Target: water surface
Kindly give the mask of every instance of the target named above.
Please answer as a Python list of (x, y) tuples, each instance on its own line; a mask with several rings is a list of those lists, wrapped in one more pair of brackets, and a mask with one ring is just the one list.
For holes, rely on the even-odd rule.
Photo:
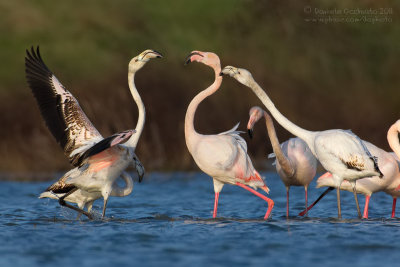
[[(131, 266), (322, 266), (395, 266), (400, 261), (400, 222), (398, 218), (390, 219), (392, 198), (384, 193), (373, 194), (371, 200), (368, 220), (357, 220), (353, 194), (342, 191), (342, 206), (343, 220), (337, 220), (336, 193), (331, 193), (312, 210), (307, 218), (295, 216), (304, 208), (304, 190), (300, 187), (292, 187), (290, 208), (291, 216), (288, 220), (285, 215), (286, 195), (284, 186), (275, 173), (263, 173), (271, 190), (269, 197), (276, 201), (271, 220), (262, 221), (267, 208), (265, 202), (244, 189), (234, 186), (225, 186), (220, 195), (218, 219), (212, 219), (214, 195), (212, 181), (209, 177), (201, 173), (153, 173), (145, 177), (142, 183), (136, 183), (132, 194), (124, 198), (113, 197), (109, 201), (106, 219), (90, 221), (85, 218), (76, 221), (76, 213), (58, 205), (57, 201), (36, 198), (50, 183), (32, 183), (0, 182), (0, 266)], [(313, 181), (309, 190), (309, 200), (314, 200), (323, 190), (316, 189)], [(93, 207), (99, 216), (103, 202), (99, 199)], [(364, 204), (364, 196), (359, 196), (360, 203)]]

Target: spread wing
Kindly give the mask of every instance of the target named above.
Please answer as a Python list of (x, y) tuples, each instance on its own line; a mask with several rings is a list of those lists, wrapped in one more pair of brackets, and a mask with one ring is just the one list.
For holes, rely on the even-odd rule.
[(31, 51), (27, 51), (27, 55), (25, 59), (25, 68), (27, 81), (38, 104), (41, 114), (45, 121), (47, 126), (57, 141), (63, 149), (65, 154), (73, 166), (78, 166), (78, 160), (86, 150), (103, 139), (101, 135), (86, 116), (75, 97), (60, 83), (54, 74), (50, 71), (41, 58), (38, 46), (36, 52), (32, 46)]

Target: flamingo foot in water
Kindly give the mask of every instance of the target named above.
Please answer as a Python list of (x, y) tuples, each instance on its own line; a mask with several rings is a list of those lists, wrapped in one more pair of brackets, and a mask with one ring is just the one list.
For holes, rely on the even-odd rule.
[[(259, 197), (266, 201), (268, 204), (268, 209), (264, 217), (264, 220), (268, 219), (271, 213), (272, 209), (274, 205), (274, 201), (271, 199), (259, 193), (253, 189), (245, 185), (238, 182), (236, 184), (241, 187), (249, 191)], [(269, 189), (265, 186), (264, 186), (260, 188), (268, 193), (269, 191)]]
[(369, 204), (370, 196), (366, 196), (365, 203), (364, 211), (363, 213), (363, 217), (361, 218), (365, 219), (368, 219), (368, 214)]
[(213, 214), (213, 218), (216, 218), (218, 205), (219, 193), (215, 193), (214, 209)]
[(393, 199), (392, 212), (391, 217), (394, 218), (395, 217), (395, 213), (396, 205), (397, 198), (395, 197), (393, 197)]

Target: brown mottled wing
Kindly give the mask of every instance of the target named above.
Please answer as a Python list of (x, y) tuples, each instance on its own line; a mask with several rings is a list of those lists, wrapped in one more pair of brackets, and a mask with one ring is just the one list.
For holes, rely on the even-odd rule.
[(47, 188), (45, 191), (50, 191), (57, 194), (66, 193), (67, 193), (73, 189), (77, 188), (74, 185), (70, 184), (66, 184), (65, 181), (67, 177), (65, 176), (63, 177), (55, 183)]
[(51, 71), (47, 68), (40, 55), (38, 46), (36, 52), (32, 46), (31, 51), (27, 51), (27, 55), (25, 59), (26, 77), (29, 85), (38, 104), (39, 108), (47, 126), (57, 141), (64, 150), (64, 152), (69, 159), (72, 165), (77, 166), (77, 162), (80, 155), (93, 145), (103, 139), (102, 136), (92, 124), (80, 107), (78, 102), (72, 94), (62, 85)]

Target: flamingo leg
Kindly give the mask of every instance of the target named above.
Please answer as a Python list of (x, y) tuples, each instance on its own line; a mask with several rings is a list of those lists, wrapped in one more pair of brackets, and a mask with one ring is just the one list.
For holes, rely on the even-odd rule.
[(340, 187), (341, 186), (337, 187), (337, 199), (338, 215), (338, 219), (341, 219), (341, 210), (340, 195)]
[(357, 194), (356, 187), (356, 182), (354, 181), (355, 182), (351, 182), (351, 184), (353, 188), (353, 192), (357, 208), (358, 216), (361, 220), (361, 217), (362, 219), (359, 205)]
[(90, 219), (94, 219), (93, 218), (91, 214), (87, 212), (82, 209), (76, 207), (65, 202), (65, 198), (73, 193), (79, 189), (77, 188), (75, 188), (71, 190), (70, 191), (60, 198), (59, 199), (59, 204), (62, 206), (64, 206), (76, 211), (85, 215)]
[(395, 213), (396, 205), (397, 198), (395, 197), (393, 197), (393, 199), (392, 212), (391, 217), (394, 218), (395, 217)]
[(105, 213), (108, 200), (108, 198), (104, 198), (103, 209), (102, 214), (102, 218), (106, 217), (105, 216)]
[(215, 198), (214, 205), (213, 218), (216, 218), (218, 205), (219, 195), (219, 191), (218, 194), (216, 191), (215, 193)]
[(308, 188), (309, 187), (305, 186), (305, 204), (306, 216), (308, 216), (307, 210), (309, 209), (307, 209), (308, 205)]
[[(274, 205), (274, 201), (271, 199), (259, 193), (253, 189), (245, 185), (238, 182), (236, 184), (241, 187), (249, 191), (259, 197), (266, 201), (268, 204), (268, 209), (264, 217), (264, 221), (265, 220), (269, 218), (271, 212)], [(264, 188), (261, 189), (265, 190)]]
[(363, 219), (368, 219), (368, 212), (369, 206), (370, 196), (368, 195), (366, 195), (365, 202), (364, 210), (363, 215)]
[(308, 210), (309, 210), (316, 204), (328, 193), (334, 189), (334, 187), (328, 187), (317, 199), (317, 200), (313, 202), (310, 206), (308, 206), (306, 210), (304, 210), (298, 214), (300, 215), (298, 216), (304, 216)]
[(286, 209), (286, 216), (288, 219), (289, 215), (289, 191), (290, 187), (286, 187), (286, 196), (287, 200)]

